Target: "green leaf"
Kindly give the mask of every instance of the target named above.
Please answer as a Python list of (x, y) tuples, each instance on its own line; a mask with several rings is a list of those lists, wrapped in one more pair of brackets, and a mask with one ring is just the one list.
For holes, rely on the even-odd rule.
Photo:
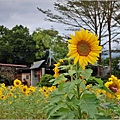
[(79, 106), (80, 101), (81, 100), (79, 100), (74, 96), (70, 99), (67, 95), (66, 99), (67, 105), (69, 105), (75, 109), (77, 109), (78, 104)]
[(95, 80), (102, 88), (103, 84), (103, 80), (102, 82), (101, 78), (91, 77), (90, 77), (90, 79)]
[(86, 88), (84, 80), (82, 80), (82, 83), (81, 81), (80, 86), (82, 88), (83, 92)]
[(100, 105), (101, 107), (106, 109), (107, 108), (114, 109), (115, 105), (111, 103), (107, 102), (108, 103), (101, 103)]
[(65, 83), (63, 82), (61, 82), (58, 86), (58, 91), (63, 91), (63, 88)]
[(67, 80), (67, 78), (65, 78), (63, 74), (60, 74), (55, 80), (53, 84), (54, 85), (58, 84), (58, 82), (60, 82), (62, 80)]
[(52, 105), (51, 107), (50, 105), (46, 112), (46, 114), (48, 117), (48, 118), (54, 114), (57, 110), (61, 108), (61, 106), (57, 105), (59, 106), (55, 105)]
[(66, 70), (70, 68), (70, 65), (62, 65), (58, 67), (62, 70)]
[(95, 116), (96, 111), (97, 113), (97, 108), (99, 104), (99, 100), (96, 98), (95, 94), (91, 93), (92, 94), (83, 94), (83, 95), (80, 101), (80, 107), (82, 111), (82, 112), (86, 112), (90, 118), (94, 118)]
[(67, 82), (63, 85), (65, 85), (63, 91), (64, 92), (67, 94), (74, 93), (74, 90), (75, 86), (74, 81), (70, 81), (72, 82)]
[(48, 82), (54, 82), (55, 80), (56, 79), (52, 79)]
[(73, 93), (69, 93), (68, 96), (70, 100), (74, 95)]
[(54, 117), (54, 114), (58, 112), (59, 109), (63, 108), (67, 108), (66, 104), (62, 102), (63, 103), (53, 104), (48, 106), (46, 110), (46, 114), (48, 117), (48, 119), (52, 117), (53, 115)]
[(98, 120), (99, 119), (103, 120), (110, 119), (111, 120), (111, 116), (109, 115), (110, 116), (101, 115), (97, 114), (96, 116)]
[(91, 73), (94, 72), (90, 69), (86, 69), (81, 71), (81, 76), (82, 74), (87, 81), (90, 77), (91, 75)]
[(66, 108), (62, 108), (64, 107), (60, 108), (55, 114), (52, 114), (54, 115), (49, 118), (52, 119), (74, 119), (75, 113), (74, 115), (75, 111), (71, 111), (70, 109)]
[(77, 72), (74, 70), (68, 70), (69, 75), (71, 76)]
[(50, 104), (58, 103), (61, 99), (62, 101), (62, 97), (65, 95), (61, 93), (57, 93), (59, 94), (51, 94), (50, 98), (51, 96), (51, 99), (50, 102), (51, 100)]

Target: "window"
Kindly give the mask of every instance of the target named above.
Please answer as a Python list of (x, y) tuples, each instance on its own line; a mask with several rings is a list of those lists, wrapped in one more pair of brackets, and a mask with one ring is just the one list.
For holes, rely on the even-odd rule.
[(26, 75), (26, 79), (29, 79), (29, 75)]

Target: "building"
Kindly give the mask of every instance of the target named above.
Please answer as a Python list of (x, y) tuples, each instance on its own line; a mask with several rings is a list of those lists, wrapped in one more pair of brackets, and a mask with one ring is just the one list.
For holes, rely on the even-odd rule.
[(27, 68), (27, 66), (25, 65), (12, 64), (8, 64), (0, 63), (0, 78), (1, 76), (0, 82), (5, 82), (7, 86), (8, 85), (11, 85), (12, 84), (14, 79), (18, 78), (18, 79), (22, 80), (22, 77), (17, 78), (19, 77), (15, 75), (17, 74), (16, 71), (18, 69), (23, 68)]
[(16, 73), (14, 74), (14, 78), (17, 79), (21, 80), (23, 83), (24, 79), (27, 83), (28, 88), (31, 84), (31, 72), (30, 68), (26, 68), (28, 67), (24, 68), (16, 68)]
[(40, 80), (43, 74), (45, 74), (45, 66), (46, 68), (45, 60), (41, 60), (39, 61), (33, 62), (33, 64), (30, 68), (31, 72), (31, 85), (34, 86), (39, 82), (40, 82)]

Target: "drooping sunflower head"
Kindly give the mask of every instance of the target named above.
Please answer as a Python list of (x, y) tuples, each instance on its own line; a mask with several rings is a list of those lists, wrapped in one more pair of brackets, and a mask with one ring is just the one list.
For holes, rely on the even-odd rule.
[(20, 80), (16, 79), (14, 81), (14, 86), (16, 87), (20, 87), (22, 83)]
[(94, 34), (91, 32), (87, 30), (82, 29), (79, 31), (75, 31), (75, 36), (71, 35), (70, 36), (71, 39), (68, 40), (69, 44), (68, 46), (69, 50), (69, 53), (67, 54), (69, 57), (70, 58), (74, 58), (74, 65), (78, 63), (76, 62), (79, 62), (79, 65), (83, 68), (81, 69), (85, 69), (85, 66), (89, 64), (87, 63), (94, 64), (98, 59), (99, 55), (101, 52), (102, 47), (100, 46), (99, 45), (98, 37)]
[(59, 71), (58, 67), (56, 67), (53, 69), (55, 74), (53, 75), (55, 78), (59, 76)]
[(105, 83), (105, 86), (113, 92), (117, 94), (120, 92), (120, 80), (118, 79), (116, 79), (118, 78), (113, 75), (110, 76), (112, 77), (110, 77), (108, 82)]
[(54, 64), (55, 68), (52, 70), (54, 71), (54, 75), (53, 75), (55, 78), (59, 76), (59, 68), (58, 67), (60, 66), (60, 62), (56, 63), (58, 64)]

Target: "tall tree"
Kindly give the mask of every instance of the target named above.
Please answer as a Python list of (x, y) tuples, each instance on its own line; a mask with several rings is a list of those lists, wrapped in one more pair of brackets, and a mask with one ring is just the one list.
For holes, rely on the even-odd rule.
[[(50, 29), (52, 30), (43, 30), (39, 28), (37, 28), (36, 31), (33, 32), (33, 39), (36, 43), (36, 47), (38, 50), (36, 54), (37, 59), (38, 58), (42, 58), (47, 59), (48, 57), (48, 55), (47, 52), (48, 54), (47, 50), (48, 51), (51, 49), (53, 52), (54, 59), (57, 60), (61, 58), (65, 57), (65, 56), (67, 53), (68, 52), (67, 47), (66, 41), (64, 41), (62, 37), (58, 34), (58, 31), (54, 30)], [(46, 54), (47, 54), (47, 56), (45, 56)], [(61, 51), (62, 49), (62, 53)]]
[[(1, 38), (0, 36), (0, 42), (3, 44), (0, 44), (0, 62), (4, 63), (21, 64), (25, 64), (29, 66), (30, 66), (32, 62), (36, 59), (35, 56), (36, 50), (35, 45), (35, 41), (33, 41), (33, 39), (29, 32), (29, 29), (26, 27), (21, 26), (23, 25), (16, 25), (16, 26), (11, 29), (12, 30), (6, 29), (8, 30), (4, 29), (0, 29), (1, 30), (0, 34)], [(0, 27), (3, 28), (3, 26)]]
[[(106, 1), (107, 4), (106, 4), (106, 7), (105, 7), (107, 12), (106, 19), (107, 19), (107, 26), (108, 26), (108, 43), (109, 43), (109, 67), (110, 67), (110, 73), (112, 73), (112, 48), (111, 48), (111, 44), (113, 40), (114, 42), (118, 42), (118, 40), (116, 40), (120, 38), (118, 29), (119, 29), (120, 26), (118, 22), (118, 19), (116, 19), (119, 13), (119, 12), (116, 12), (120, 10), (120, 2), (116, 2), (116, 1)], [(117, 36), (117, 39), (116, 39), (116, 36)]]
[[(69, 0), (63, 1), (65, 0), (58, 0), (54, 5), (55, 10), (59, 12), (59, 14), (55, 15), (49, 10), (43, 10), (39, 8), (37, 9), (48, 16), (46, 20), (48, 20), (52, 22), (56, 22), (65, 24), (70, 26), (70, 29), (79, 29), (80, 27), (84, 27), (85, 29), (89, 29), (96, 33), (98, 36), (100, 41), (100, 45), (102, 45), (102, 43), (101, 41), (106, 37), (107, 29), (108, 31), (106, 24), (107, 26), (107, 19), (106, 17), (107, 13), (106, 9), (108, 9), (108, 6), (107, 8), (105, 7), (109, 4), (105, 1), (86, 1), (72, 0), (74, 1)], [(99, 66), (98, 68), (98, 75), (102, 74), (101, 73), (101, 70)], [(101, 54), (98, 63), (101, 64)]]
[(8, 58), (12, 55), (10, 55), (11, 51), (11, 46), (9, 45), (8, 34), (10, 34), (10, 33), (9, 29), (5, 27), (3, 26), (4, 25), (0, 26), (0, 62), (7, 63), (7, 62), (11, 62), (12, 61)]

